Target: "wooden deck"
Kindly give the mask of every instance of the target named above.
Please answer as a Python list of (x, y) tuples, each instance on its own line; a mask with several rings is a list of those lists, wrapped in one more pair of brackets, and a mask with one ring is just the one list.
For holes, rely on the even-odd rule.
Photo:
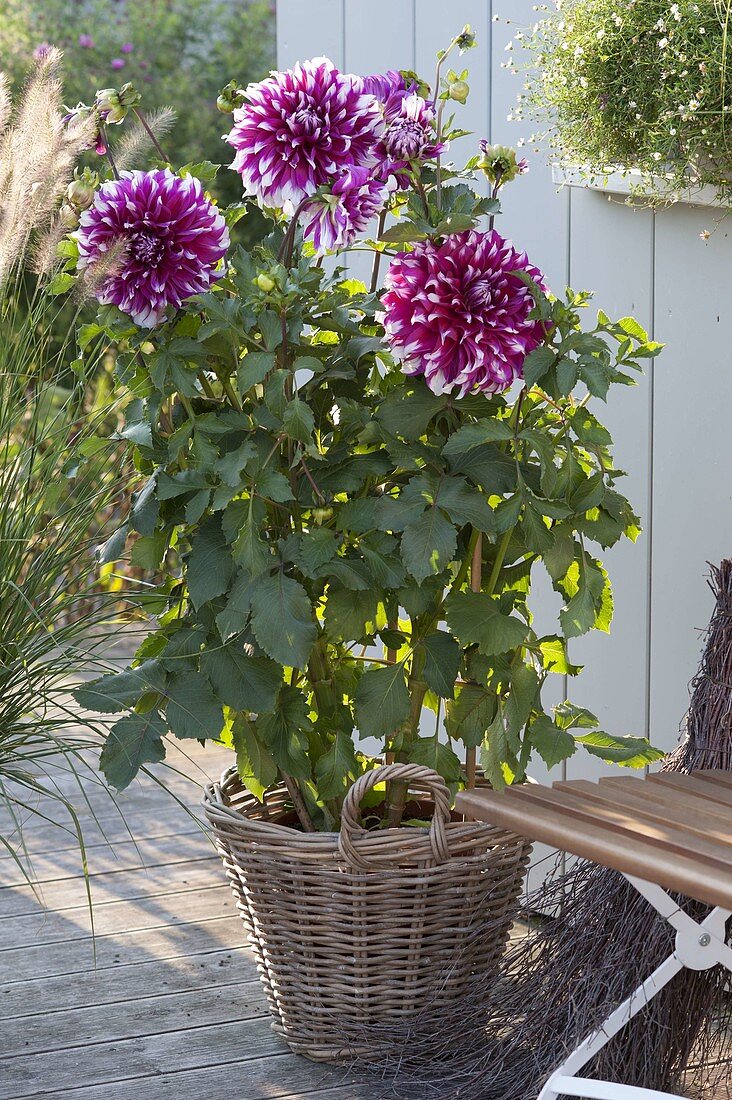
[[(9, 855), (0, 855), (0, 1100), (43, 1096), (46, 1100), (159, 1100), (164, 1097), (245, 1100), (312, 1098), (351, 1100), (374, 1093), (347, 1081), (346, 1075), (293, 1055), (271, 1032), (253, 961), (220, 864), (207, 835), (176, 802), (151, 779), (143, 779), (118, 798), (134, 841), (104, 791), (91, 782), (84, 788), (106, 836), (79, 792), (73, 798), (83, 819), (94, 905), (95, 936), (92, 940), (80, 855), (72, 836), (48, 824), (32, 824), (26, 833), (43, 899), (38, 901)], [(187, 777), (167, 774), (166, 780), (183, 802), (197, 812), (204, 775), (219, 773), (228, 756), (195, 745), (174, 760)]]

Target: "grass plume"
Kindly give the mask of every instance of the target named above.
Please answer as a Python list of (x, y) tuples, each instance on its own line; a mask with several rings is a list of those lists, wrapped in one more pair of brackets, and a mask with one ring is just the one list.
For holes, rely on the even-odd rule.
[(56, 73), (62, 56), (59, 50), (49, 48), (34, 64), (15, 105), (11, 106), (7, 83), (3, 80), (0, 84), (0, 284), (7, 280), (14, 268), (23, 262), (34, 237), (50, 227), (60, 200), (71, 178), (79, 156), (93, 141), (94, 119), (77, 117), (66, 122), (62, 98), (62, 87)]

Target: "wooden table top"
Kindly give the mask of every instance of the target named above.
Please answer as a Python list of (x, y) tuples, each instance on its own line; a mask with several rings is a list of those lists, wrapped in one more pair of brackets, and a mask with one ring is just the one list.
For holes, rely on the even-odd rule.
[(558, 782), (549, 787), (531, 783), (495, 791), (484, 788), (463, 791), (457, 795), (456, 808), (471, 818), (483, 820), (621, 872), (641, 878), (706, 903), (732, 911), (732, 772), (701, 770), (690, 775), (659, 772), (646, 776), (608, 777), (595, 782), (581, 780)]

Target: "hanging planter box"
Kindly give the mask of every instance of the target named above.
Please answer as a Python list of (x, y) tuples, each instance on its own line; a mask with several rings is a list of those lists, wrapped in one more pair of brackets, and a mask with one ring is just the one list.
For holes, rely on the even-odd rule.
[(642, 204), (646, 201), (655, 203), (682, 204), (726, 209), (728, 204), (720, 199), (718, 189), (710, 185), (699, 187), (690, 186), (688, 190), (681, 192), (667, 192), (668, 180), (662, 175), (650, 178), (636, 169), (615, 167), (603, 174), (596, 173), (581, 165), (564, 167), (554, 163), (552, 167), (552, 179), (557, 185), (583, 188), (617, 196)]

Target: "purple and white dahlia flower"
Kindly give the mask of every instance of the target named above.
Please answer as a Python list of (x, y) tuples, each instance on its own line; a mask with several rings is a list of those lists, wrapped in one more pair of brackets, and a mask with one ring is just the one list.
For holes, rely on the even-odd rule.
[(372, 218), (380, 212), (388, 198), (390, 188), (386, 183), (374, 177), (368, 168), (352, 167), (344, 170), (328, 192), (317, 194), (305, 207), (303, 213), (304, 237), (312, 240), (318, 257), (329, 251), (350, 247), (359, 232), (365, 231)]
[(385, 73), (372, 75), (356, 78), (360, 81), (363, 92), (374, 96), (381, 101), (385, 103), (392, 95), (406, 91), (407, 85), (403, 74), (396, 70), (389, 70)]
[(434, 125), (435, 117), (433, 106), (415, 93), (397, 94), (391, 96), (385, 106), (385, 118), (386, 128), (376, 148), (383, 165), (382, 172), (395, 174), (400, 184), (406, 186), (408, 182), (403, 170), (411, 163), (435, 157), (444, 149), (444, 145), (437, 142)]
[(364, 92), (361, 79), (340, 73), (327, 57), (296, 64), (295, 69), (273, 73), (263, 81), (247, 86), (245, 104), (234, 111), (234, 125), (226, 140), (238, 150), (231, 167), (241, 174), (245, 192), (254, 196), (264, 205), (272, 207), (296, 206), (319, 187), (331, 181), (346, 167), (370, 167), (377, 162), (374, 147), (384, 128), (381, 105), (374, 95)]
[(423, 375), (429, 388), (437, 394), (459, 391), (460, 397), (473, 390), (488, 393), (501, 392), (522, 376), (525, 357), (540, 344), (545, 335), (541, 323), (529, 318), (535, 304), (529, 289), (514, 272), (525, 271), (542, 287), (543, 274), (495, 230), (484, 232), (472, 230), (449, 236), (440, 245), (430, 240), (418, 243), (410, 253), (401, 253), (390, 263), (383, 300), (383, 321), (388, 345), (407, 375)]
[[(179, 177), (166, 170), (123, 172), (118, 180), (106, 181), (98, 191), (90, 208), (82, 212), (79, 228), (75, 234), (79, 249), (78, 268), (93, 273), (96, 265), (103, 272), (105, 259), (111, 270), (101, 278), (96, 295), (101, 304), (114, 304), (142, 327), (152, 328), (162, 320), (168, 306), (179, 307), (184, 300), (207, 289), (215, 277), (215, 269), (229, 246), (229, 235), (224, 219), (216, 207), (205, 195), (200, 181), (194, 177)], [(119, 256), (110, 261), (116, 249), (120, 249)]]

